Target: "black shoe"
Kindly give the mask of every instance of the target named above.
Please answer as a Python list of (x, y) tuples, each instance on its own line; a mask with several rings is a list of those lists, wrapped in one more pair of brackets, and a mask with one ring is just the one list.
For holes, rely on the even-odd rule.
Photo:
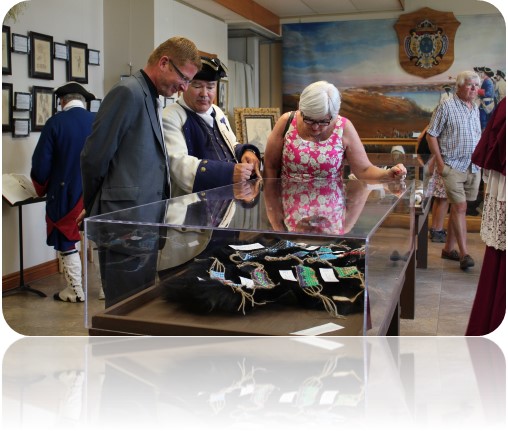
[(473, 267), (475, 264), (473, 259), (470, 255), (466, 254), (460, 260), (460, 268), (463, 270), (465, 270), (470, 267)]
[(429, 235), (430, 239), (432, 242), (441, 243), (445, 243), (446, 241), (446, 230), (436, 230), (430, 229)]

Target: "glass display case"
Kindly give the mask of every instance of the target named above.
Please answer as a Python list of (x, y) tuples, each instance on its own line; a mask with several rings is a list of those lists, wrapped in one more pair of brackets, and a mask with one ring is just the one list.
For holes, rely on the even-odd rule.
[[(86, 324), (91, 335), (288, 335), (292, 334), (329, 335), (381, 335), (398, 333), (399, 301), (410, 259), (414, 252), (414, 180), (381, 183), (346, 179), (337, 181), (323, 180), (295, 181), (280, 179), (266, 179), (245, 182), (85, 219), (85, 241), (98, 253), (93, 262), (86, 262), (85, 281), (87, 287)], [(104, 309), (97, 310), (89, 294), (100, 279), (106, 298)]]

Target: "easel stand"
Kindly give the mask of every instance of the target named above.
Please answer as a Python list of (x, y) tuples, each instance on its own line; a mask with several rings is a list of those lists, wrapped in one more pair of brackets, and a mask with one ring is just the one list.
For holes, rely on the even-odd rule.
[(10, 206), (18, 206), (18, 215), (19, 221), (18, 225), (19, 239), (19, 256), (20, 268), (19, 275), (20, 279), (19, 286), (13, 289), (8, 290), (2, 293), (3, 297), (12, 295), (13, 294), (21, 292), (31, 292), (36, 294), (42, 297), (48, 297), (45, 293), (40, 291), (36, 289), (31, 288), (28, 284), (25, 284), (24, 277), (23, 254), (23, 231), (22, 210), (22, 206), (27, 204), (44, 201), (46, 198), (36, 198), (17, 203)]

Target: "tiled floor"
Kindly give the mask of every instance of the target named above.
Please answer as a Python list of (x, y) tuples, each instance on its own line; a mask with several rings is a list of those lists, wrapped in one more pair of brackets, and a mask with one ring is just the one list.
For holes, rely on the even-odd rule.
[[(479, 233), (468, 233), (469, 252), (477, 264), (466, 272), (460, 270), (458, 262), (441, 259), (440, 255), (443, 244), (429, 242), (428, 269), (417, 269), (416, 302), (415, 320), (401, 319), (401, 335), (444, 336), (456, 335), (461, 337), (465, 333), (473, 300), (475, 295), (485, 247), (480, 238)], [(29, 284), (33, 288), (45, 292), (48, 296), (44, 299), (32, 293), (24, 292), (6, 296), (2, 300), (3, 315), (8, 325), (21, 335), (70, 336), (83, 336), (88, 334), (85, 324), (85, 304), (65, 303), (53, 300), (53, 293), (63, 289), (65, 284), (63, 275), (58, 274)], [(98, 288), (94, 286), (90, 289), (89, 311), (101, 311), (104, 307), (104, 301), (98, 300)]]

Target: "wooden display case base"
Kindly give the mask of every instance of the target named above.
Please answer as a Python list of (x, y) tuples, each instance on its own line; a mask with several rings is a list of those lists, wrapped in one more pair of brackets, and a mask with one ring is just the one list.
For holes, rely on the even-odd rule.
[(326, 311), (310, 310), (273, 304), (253, 310), (246, 314), (233, 315), (219, 314), (199, 315), (190, 313), (175, 304), (171, 304), (164, 300), (159, 286), (154, 286), (112, 306), (91, 318), (90, 335), (112, 335), (199, 336), (289, 336), (295, 332), (311, 328), (328, 323), (334, 323), (344, 328), (324, 335), (329, 336), (357, 336), (362, 335), (363, 322), (363, 313), (354, 314), (343, 319), (330, 317)]

